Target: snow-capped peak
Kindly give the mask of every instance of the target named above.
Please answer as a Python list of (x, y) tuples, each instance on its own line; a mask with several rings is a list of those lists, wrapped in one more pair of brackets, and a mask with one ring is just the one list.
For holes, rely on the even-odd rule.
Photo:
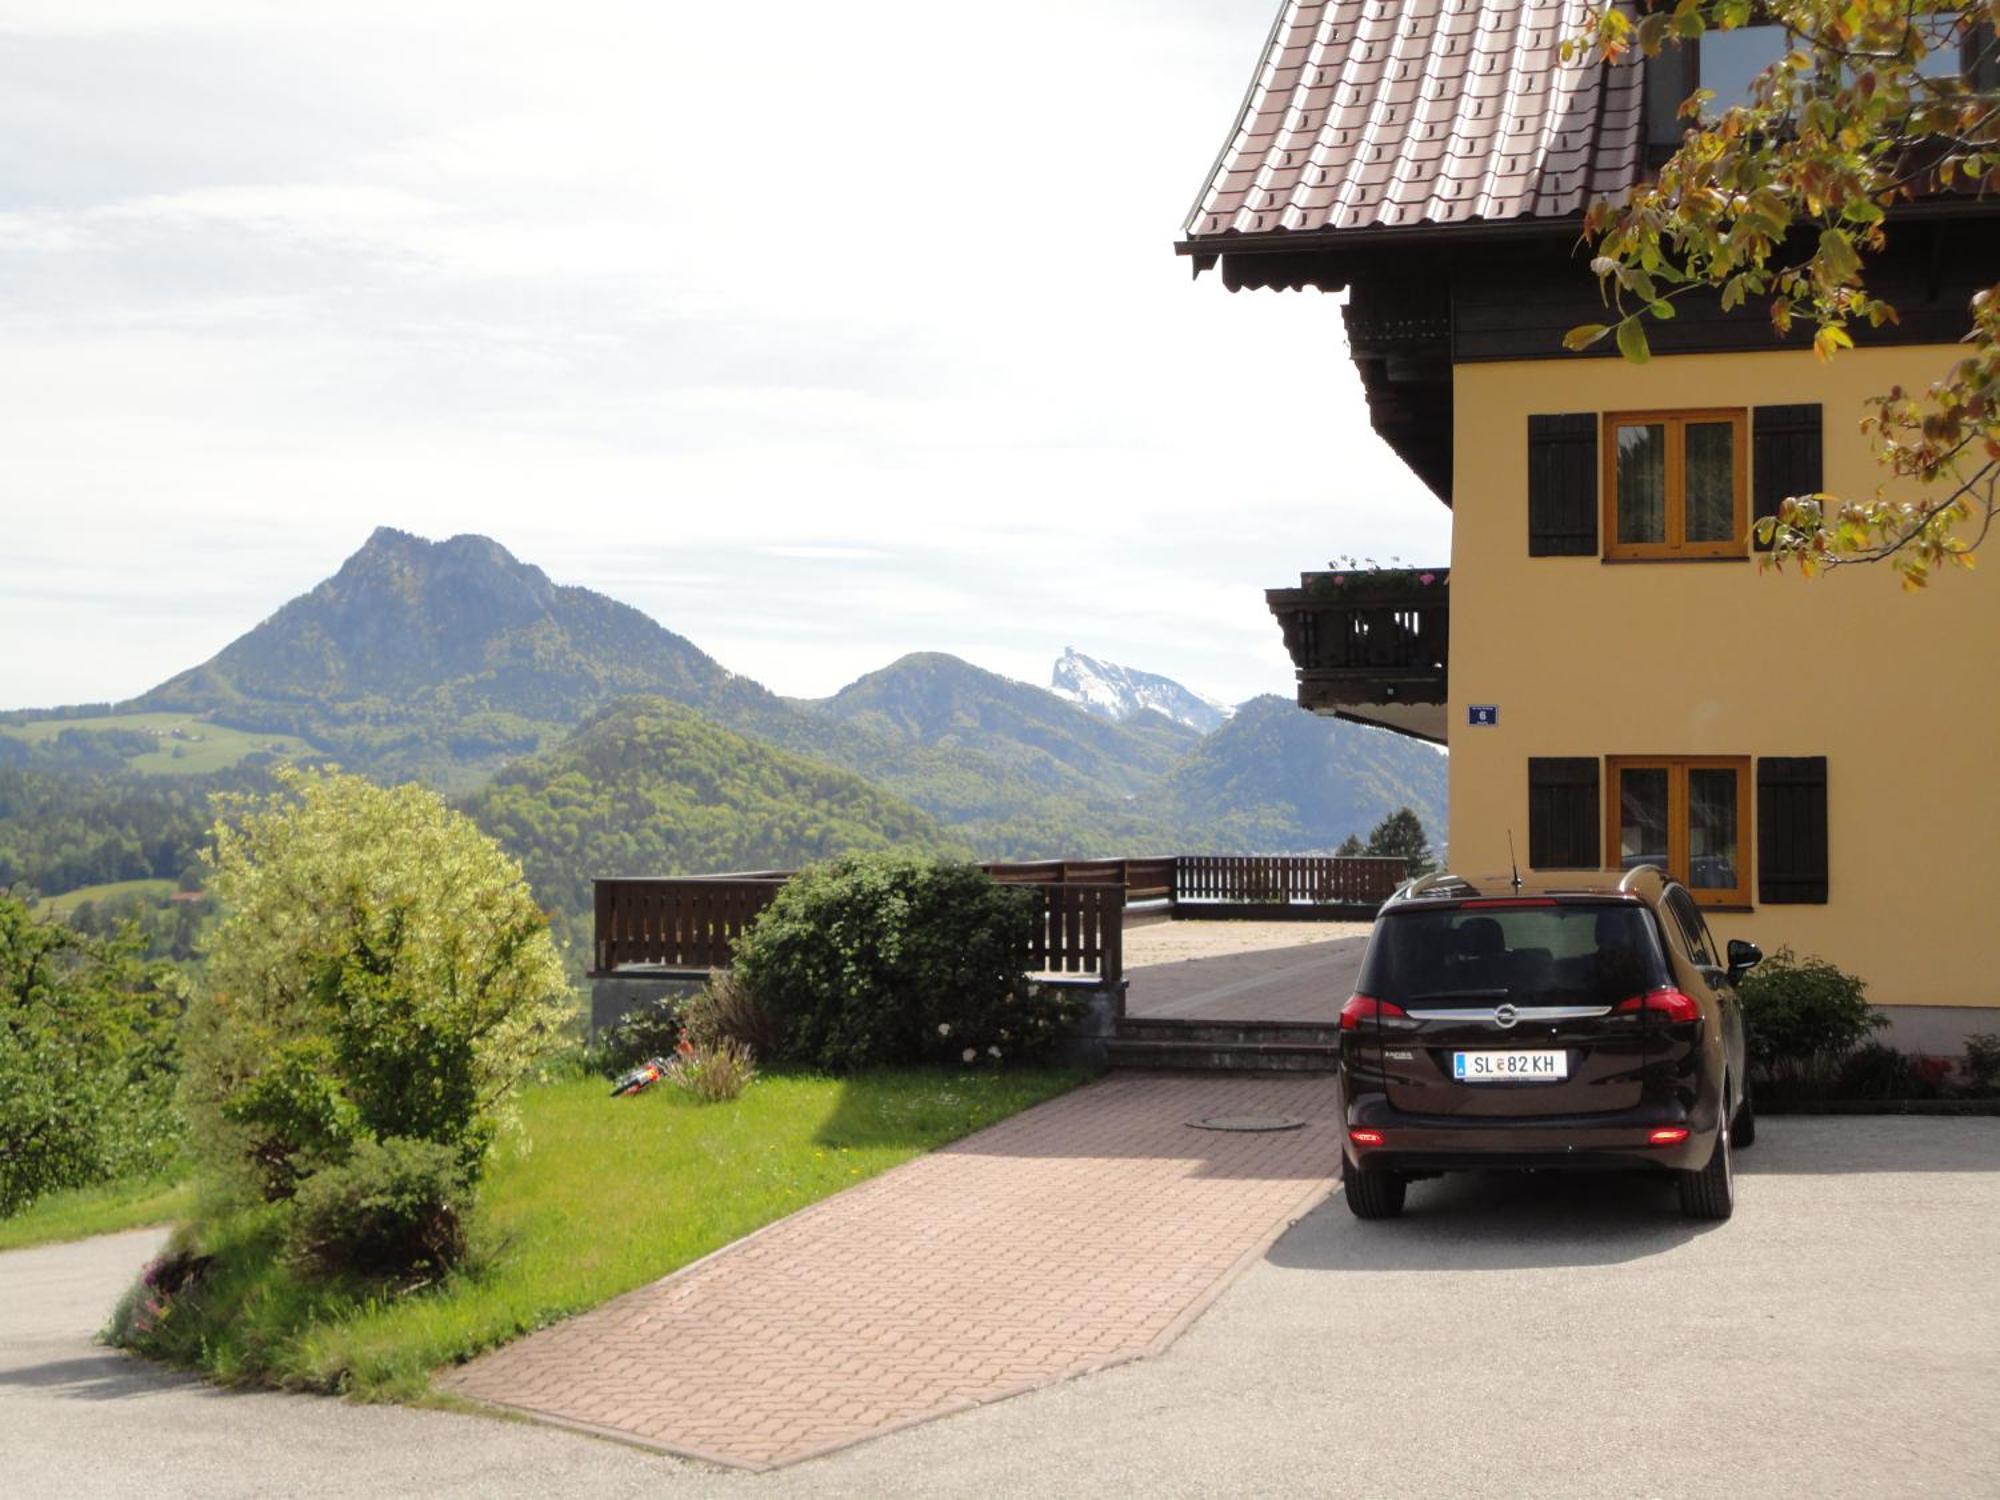
[(1232, 708), (1196, 693), (1169, 678), (1105, 662), (1067, 648), (1055, 664), (1051, 684), (1052, 692), (1098, 716), (1123, 721), (1142, 711), (1149, 710), (1208, 734), (1233, 714)]

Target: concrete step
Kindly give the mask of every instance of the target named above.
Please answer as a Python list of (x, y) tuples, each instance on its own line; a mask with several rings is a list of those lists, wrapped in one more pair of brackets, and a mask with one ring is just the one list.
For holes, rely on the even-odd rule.
[(1119, 1019), (1116, 1033), (1121, 1040), (1239, 1045), (1337, 1045), (1341, 1034), (1337, 1023), (1241, 1021), (1135, 1017), (1128, 1015)]
[(1110, 1040), (1106, 1058), (1113, 1069), (1166, 1071), (1330, 1073), (1337, 1067), (1338, 1047), (1319, 1043), (1174, 1041), (1128, 1039), (1122, 1036)]

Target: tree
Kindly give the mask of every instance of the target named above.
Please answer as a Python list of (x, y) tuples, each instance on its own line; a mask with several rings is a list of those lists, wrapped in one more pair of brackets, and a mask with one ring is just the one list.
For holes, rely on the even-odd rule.
[[(1627, 361), (1649, 358), (1645, 320), (1672, 318), (1676, 300), (1695, 292), (1717, 293), (1724, 309), (1763, 299), (1778, 336), (1810, 322), (1815, 355), (1826, 361), (1853, 344), (1852, 328), (1894, 323), (1897, 311), (1867, 289), (1867, 258), (1889, 243), (1897, 207), (1921, 196), (2000, 188), (2000, 87), (1996, 87), (1994, 31), (2000, 0), (1660, 0), (1637, 18), (1609, 3), (1598, 8), (1592, 33), (1564, 44), (1566, 57), (1589, 47), (1608, 60), (1696, 43), (1706, 31), (1776, 23), (1791, 33), (1791, 50), (1761, 75), (1749, 101), (1716, 112), (1712, 95), (1700, 90), (1681, 107), (1690, 125), (1677, 152), (1625, 204), (1593, 204), (1585, 224), (1598, 252), (1592, 263), (1617, 321), (1572, 328), (1565, 342), (1578, 349), (1612, 335)], [(1977, 293), (1969, 309), (1964, 351), (1922, 394), (1895, 388), (1872, 399), (1863, 425), (1888, 478), (1920, 493), (1915, 499), (1824, 495), (1794, 497), (1758, 529), (1773, 567), (1793, 563), (1808, 576), (1833, 564), (1886, 560), (1909, 588), (1923, 587), (1944, 564), (1969, 567), (1993, 522), (2000, 483), (2000, 285)], [(1928, 59), (1945, 48), (1971, 58), (1963, 76), (1939, 76)]]
[(354, 776), (285, 769), (274, 795), (228, 800), (210, 852), (211, 891), (224, 913), (205, 943), (207, 985), (190, 1018), (189, 1102), (198, 1145), (217, 1162), (249, 1162), (268, 1197), (285, 1197), (314, 1172), (342, 1164), (362, 1141), (415, 1140), (449, 1146), (475, 1176), (515, 1088), (570, 1015), (572, 998), (556, 951), (517, 864), (472, 823), (427, 789), (409, 785), (386, 789)]
[(1425, 874), (1435, 869), (1435, 861), (1420, 819), (1412, 809), (1405, 806), (1388, 815), (1370, 831), (1365, 852), (1371, 856), (1401, 858), (1405, 860), (1407, 873), (1411, 878)]
[(47, 1192), (161, 1169), (179, 1148), (180, 1129), (173, 1103), (179, 997), (164, 967), (140, 962), (134, 936), (96, 942), (55, 918), (41, 919), (16, 897), (0, 895), (0, 1218), (17, 1211)]
[(1351, 833), (1340, 843), (1335, 852), (1337, 857), (1354, 857), (1363, 855), (1366, 851), (1360, 838), (1357, 834)]

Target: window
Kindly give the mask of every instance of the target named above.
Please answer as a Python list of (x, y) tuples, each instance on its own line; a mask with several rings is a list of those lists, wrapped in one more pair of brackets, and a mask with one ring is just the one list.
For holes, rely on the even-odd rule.
[(1715, 958), (1716, 948), (1697, 905), (1681, 889), (1669, 893), (1666, 904), (1684, 936), (1688, 953), (1695, 964), (1706, 969), (1719, 967)]
[(1618, 867), (1626, 870), (1645, 863), (1658, 866), (1686, 884), (1703, 905), (1749, 905), (1749, 759), (1745, 757), (1612, 757), (1607, 760), (1608, 800), (1607, 844), (1616, 851)]
[(1672, 980), (1647, 910), (1633, 903), (1564, 903), (1542, 907), (1496, 908), (1477, 905), (1439, 910), (1403, 909), (1384, 917), (1368, 950), (1357, 985), (1360, 992), (1400, 1006), (1469, 1004), (1507, 999), (1518, 1005), (1569, 1004), (1612, 1005)]
[(1613, 413), (1604, 416), (1604, 530), (1607, 558), (1662, 560), (1747, 556), (1747, 470), (1746, 413), (1742, 408), (1698, 411)]

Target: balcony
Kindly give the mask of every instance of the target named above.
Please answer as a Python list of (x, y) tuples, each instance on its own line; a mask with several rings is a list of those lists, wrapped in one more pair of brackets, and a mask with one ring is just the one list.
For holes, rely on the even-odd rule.
[(1376, 725), (1440, 744), (1445, 743), (1449, 620), (1449, 572), (1443, 567), (1343, 571), (1304, 574), (1299, 588), (1267, 590), (1267, 603), (1278, 621), (1296, 669), (1300, 705), (1312, 711)]

